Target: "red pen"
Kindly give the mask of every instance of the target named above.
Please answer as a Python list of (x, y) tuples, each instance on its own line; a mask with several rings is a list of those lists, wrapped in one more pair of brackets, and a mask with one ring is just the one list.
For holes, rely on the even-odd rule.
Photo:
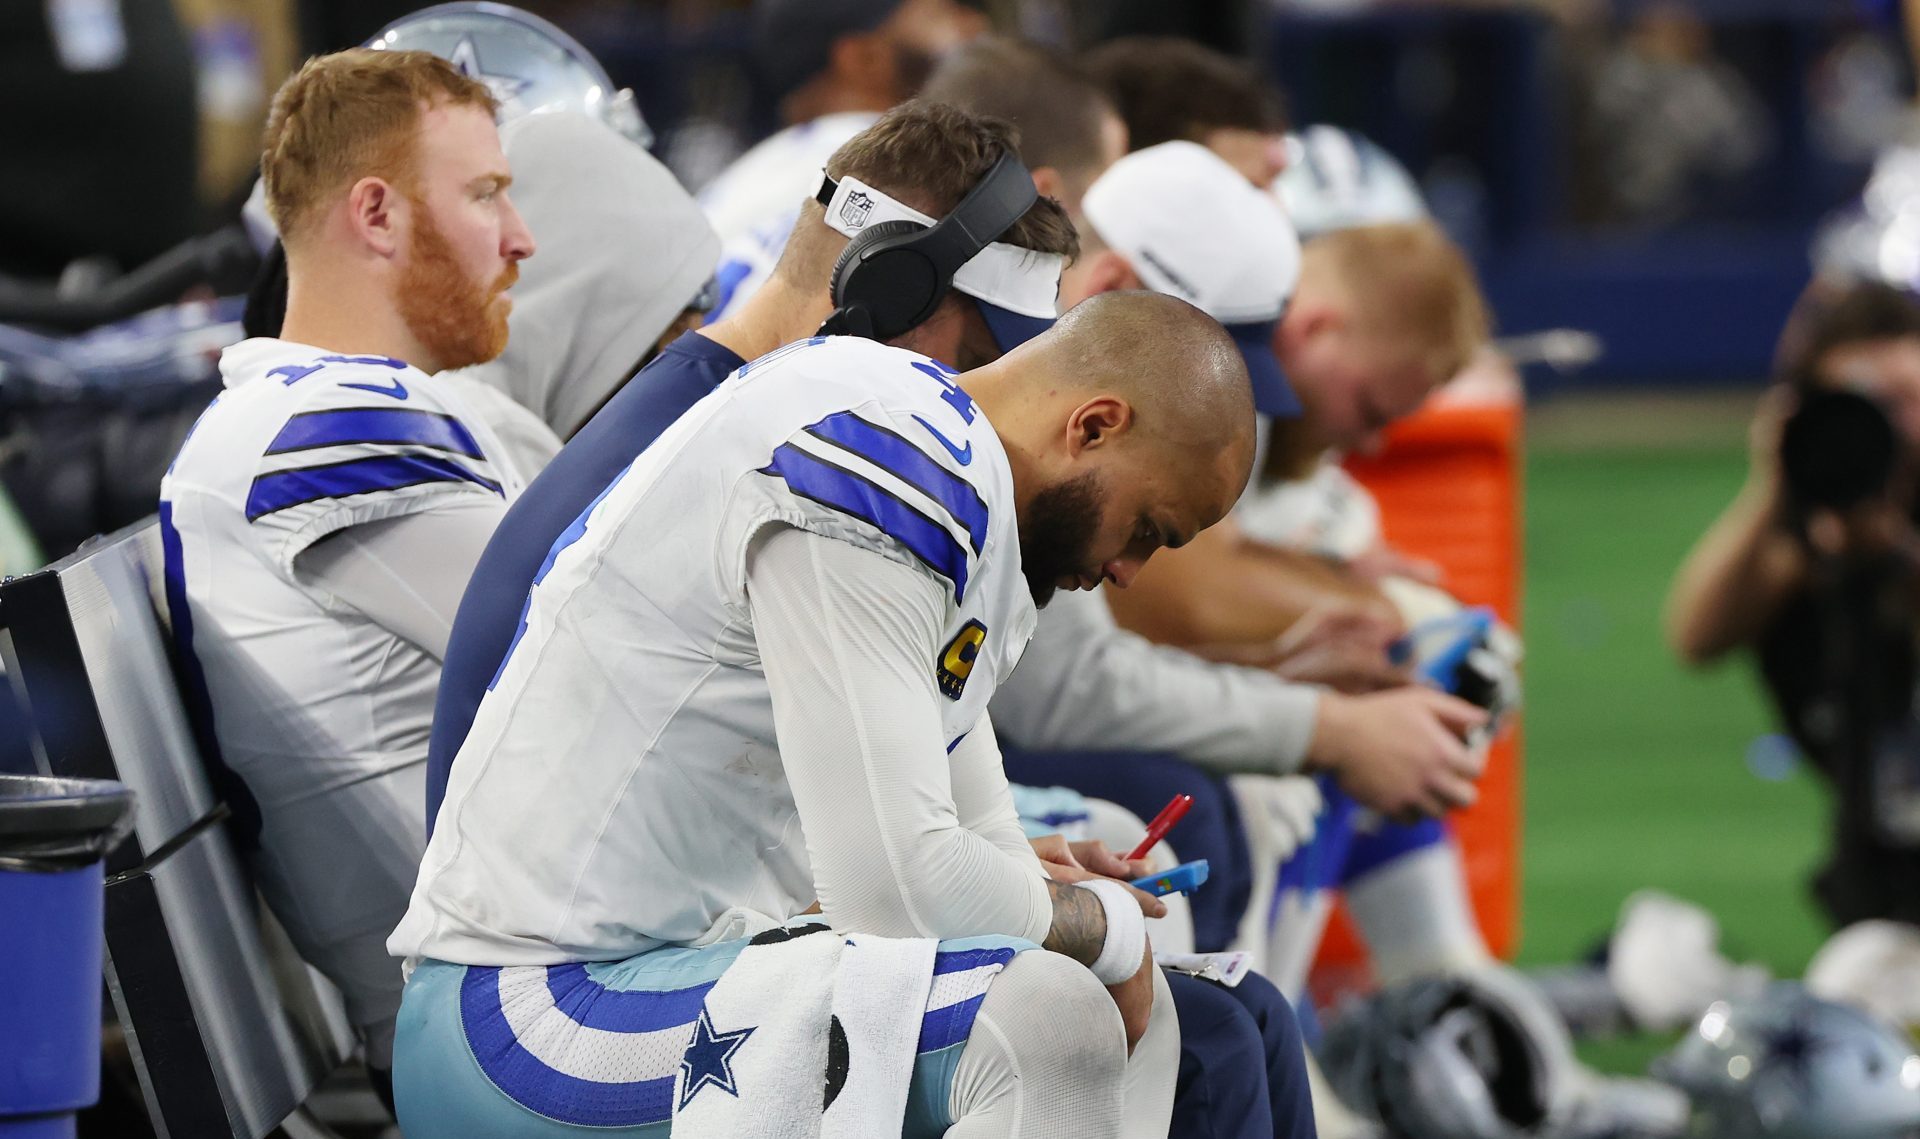
[(1192, 795), (1178, 794), (1154, 818), (1148, 825), (1144, 837), (1140, 843), (1127, 857), (1129, 861), (1143, 858), (1185, 815), (1194, 801)]

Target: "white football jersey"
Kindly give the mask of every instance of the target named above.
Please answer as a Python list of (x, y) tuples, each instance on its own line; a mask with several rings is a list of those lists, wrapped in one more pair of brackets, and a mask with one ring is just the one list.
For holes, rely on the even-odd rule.
[(795, 526), (924, 570), (924, 583), (944, 597), (943, 649), (930, 655), (948, 750), (973, 728), (1031, 637), (1036, 615), (1020, 565), (1011, 471), (997, 434), (944, 366), (917, 354), (852, 337), (803, 340), (746, 365), (664, 432), (555, 543), (531, 591), (521, 627), (458, 755), (408, 914), (388, 945), (396, 955), (488, 966), (618, 959), (666, 944), (694, 944), (757, 932), (805, 909), (816, 897), (808, 854), (775, 738), (773, 710), (745, 585), (749, 543), (771, 524)]
[(722, 243), (717, 275), (718, 297), (708, 323), (731, 314), (764, 283), (782, 253), (803, 202), (817, 191), (826, 163), (836, 149), (879, 118), (869, 111), (831, 114), (777, 132), (748, 151), (702, 191), (697, 199)]
[(1371, 494), (1333, 458), (1326, 458), (1305, 478), (1272, 483), (1252, 482), (1234, 508), (1233, 518), (1248, 537), (1267, 544), (1316, 554), (1344, 561), (1356, 558), (1376, 548), (1382, 540), (1379, 506)]
[[(294, 561), (304, 548), (345, 527), (422, 512), (470, 496), (510, 499), (525, 483), (493, 428), (506, 398), (485, 388), (477, 395), (387, 357), (349, 357), (282, 340), (257, 338), (229, 347), (220, 358), (226, 389), (198, 421), (161, 485), (161, 513), (169, 602), (189, 668), (203, 675), (220, 759), (241, 778), (262, 809), (261, 851), (256, 862), (265, 892), (305, 955), (343, 986), (354, 1013), (358, 986), (399, 988), (364, 950), (372, 913), (397, 914), (424, 838), (423, 768), (440, 665), (433, 657), (297, 577)], [(402, 883), (386, 898), (370, 896), (394, 879)], [(410, 767), (409, 780), (386, 777)]]

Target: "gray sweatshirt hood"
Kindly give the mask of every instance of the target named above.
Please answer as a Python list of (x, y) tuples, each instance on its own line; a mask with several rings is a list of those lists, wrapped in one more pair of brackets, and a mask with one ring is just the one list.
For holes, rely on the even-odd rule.
[(556, 112), (530, 115), (506, 125), (501, 136), (514, 178), (511, 196), (535, 238), (536, 254), (521, 264), (505, 353), (495, 360), (460, 373), (501, 390), (543, 419), (563, 439), (571, 436), (612, 393), (709, 280), (719, 257), (719, 242), (697, 205), (661, 163), (601, 122), (578, 113)]

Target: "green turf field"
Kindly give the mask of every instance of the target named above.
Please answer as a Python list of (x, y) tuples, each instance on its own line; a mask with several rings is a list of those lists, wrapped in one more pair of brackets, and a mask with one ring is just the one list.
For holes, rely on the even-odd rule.
[[(1721, 919), (1724, 944), (1736, 958), (1762, 961), (1780, 973), (1797, 975), (1824, 935), (1805, 885), (1822, 843), (1824, 792), (1804, 770), (1783, 782), (1767, 782), (1748, 771), (1746, 750), (1771, 725), (1754, 680), (1742, 661), (1703, 675), (1681, 669), (1660, 640), (1659, 612), (1670, 576), (1689, 546), (1737, 489), (1745, 468), (1742, 422), (1725, 408), (1677, 424), (1677, 412), (1656, 403), (1636, 413), (1613, 404), (1588, 417), (1577, 406), (1544, 408), (1530, 439), (1526, 491), (1526, 792), (1522, 964), (1551, 964), (1585, 952), (1610, 925), (1623, 899), (1636, 888), (1654, 886), (1708, 907)], [(1632, 1039), (1583, 1049), (1590, 1062), (1614, 1070), (1635, 1070), (1665, 1042)]]

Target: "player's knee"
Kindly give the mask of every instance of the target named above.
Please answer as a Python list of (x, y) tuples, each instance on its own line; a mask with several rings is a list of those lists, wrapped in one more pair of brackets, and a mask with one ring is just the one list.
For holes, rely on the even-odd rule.
[(1045, 951), (1020, 953), (994, 981), (981, 1007), (980, 1018), (1002, 1034), (1023, 1075), (1074, 1072), (1074, 1078), (1117, 1088), (1127, 1059), (1127, 1042), (1118, 1009), (1109, 993), (1085, 966), (1063, 955)]
[[(1127, 1069), (1126, 1042), (1118, 1009), (1105, 989), (1084, 965), (1044, 950), (1019, 954), (993, 981), (981, 1003), (954, 1074), (949, 1104), (952, 1120), (968, 1120), (975, 1126), (968, 1134), (1075, 1134), (1110, 1136), (1118, 1134)], [(1020, 1131), (1009, 1130), (1014, 1120), (1024, 1121)]]
[(999, 992), (1009, 1004), (1016, 999), (1026, 1008), (1044, 1010), (1046, 1017), (1062, 1026), (1063, 1031), (1084, 1038), (1093, 1046), (1116, 1043), (1124, 1060), (1125, 1040), (1119, 1012), (1110, 994), (1088, 968), (1067, 956), (1044, 950), (1019, 954), (997, 980), (988, 998)]
[(1249, 973), (1242, 981), (1236, 994), (1253, 1018), (1270, 1054), (1292, 1053), (1296, 1055), (1304, 1050), (1303, 1033), (1293, 1006), (1270, 980), (1256, 973)]

